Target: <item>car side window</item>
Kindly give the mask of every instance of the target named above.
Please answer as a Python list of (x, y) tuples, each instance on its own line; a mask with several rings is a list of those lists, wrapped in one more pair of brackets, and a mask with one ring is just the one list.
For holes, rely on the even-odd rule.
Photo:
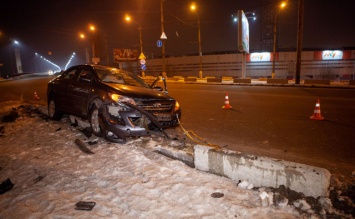
[(76, 80), (80, 81), (81, 80), (86, 81), (90, 81), (91, 79), (91, 72), (89, 70), (85, 69), (81, 69), (79, 75), (78, 79)]
[(76, 69), (73, 69), (71, 70), (65, 73), (67, 74), (64, 75), (64, 79), (69, 79), (70, 80), (74, 78), (75, 77)]

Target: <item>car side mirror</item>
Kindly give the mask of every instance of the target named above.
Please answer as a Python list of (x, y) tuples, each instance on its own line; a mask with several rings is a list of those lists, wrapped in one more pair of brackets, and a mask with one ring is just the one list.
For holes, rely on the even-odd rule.
[(159, 86), (155, 86), (152, 88), (159, 91), (163, 91), (163, 88)]

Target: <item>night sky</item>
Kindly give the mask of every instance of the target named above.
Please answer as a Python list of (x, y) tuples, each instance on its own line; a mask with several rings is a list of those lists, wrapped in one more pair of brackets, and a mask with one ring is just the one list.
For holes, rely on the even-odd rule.
[[(17, 39), (21, 44), (21, 50), (23, 58), (29, 60), (36, 51), (60, 66), (64, 66), (73, 52), (77, 54), (75, 61), (85, 63), (85, 48), (91, 48), (91, 42), (89, 38), (83, 40), (79, 38), (79, 32), (83, 32), (90, 36), (88, 25), (93, 23), (97, 29), (96, 36), (98, 41), (107, 43), (110, 59), (112, 59), (112, 48), (135, 49), (139, 50), (139, 32), (137, 23), (129, 23), (124, 21), (124, 16), (127, 12), (137, 22), (141, 21), (144, 53), (150, 58), (161, 56), (161, 49), (155, 45), (161, 34), (160, 11), (160, 0), (88, 0), (84, 1), (74, 0), (43, 1), (39, 0), (28, 1), (18, 0), (2, 1), (0, 11), (1, 51), (0, 62), (6, 62), (6, 57), (8, 53), (9, 39)], [(256, 11), (257, 21), (249, 21), (251, 51), (260, 51), (261, 25), (260, 16), (262, 5), (266, 3), (262, 0), (196, 0), (201, 24), (202, 53), (237, 51), (237, 25), (232, 22), (231, 15), (241, 9), (245, 11)], [(355, 0), (305, 0), (303, 48), (338, 49), (346, 47), (355, 47)], [(198, 53), (197, 34), (197, 15), (189, 9), (191, 0), (164, 0), (164, 28), (167, 36), (166, 47), (166, 56), (190, 55)], [(278, 48), (283, 49), (295, 49), (297, 44), (297, 0), (289, 0), (287, 7), (280, 12), (280, 16), (278, 30), (279, 36)], [(104, 43), (97, 47), (103, 51)]]

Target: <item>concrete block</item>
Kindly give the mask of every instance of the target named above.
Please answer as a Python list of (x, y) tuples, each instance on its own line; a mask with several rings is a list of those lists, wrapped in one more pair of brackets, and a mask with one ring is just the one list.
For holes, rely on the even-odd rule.
[(189, 153), (172, 147), (168, 147), (158, 146), (157, 148), (156, 146), (156, 151), (157, 151), (162, 154), (173, 159), (176, 159), (181, 161), (191, 167), (194, 167), (194, 157), (192, 153)]
[(221, 83), (222, 81), (222, 79), (220, 78), (207, 78), (207, 82), (212, 82)]
[(194, 148), (194, 160), (196, 168), (204, 171), (227, 177), (236, 181), (247, 181), (257, 187), (272, 187), (277, 188), (282, 185), (295, 191), (301, 192), (307, 196), (311, 196), (317, 198), (318, 196), (327, 197), (330, 183), (330, 174), (328, 170), (322, 168), (291, 162), (264, 157), (232, 151), (212, 148), (212, 147), (197, 145)]
[(197, 77), (196, 82), (201, 83), (207, 83), (207, 79), (205, 78), (198, 78)]
[(225, 84), (233, 84), (233, 77), (222, 77), (222, 83)]
[(330, 80), (309, 80), (305, 79), (304, 82), (304, 84), (311, 84), (316, 85), (314, 84), (326, 85), (330, 85)]
[(184, 78), (184, 81), (192, 82), (196, 82), (196, 79), (198, 78), (194, 77), (195, 78), (187, 77), (189, 78)]
[(234, 83), (245, 83), (250, 84), (251, 83), (251, 79), (249, 78), (236, 78), (235, 80), (234, 78)]
[(267, 78), (267, 84), (288, 84), (288, 79), (277, 79)]

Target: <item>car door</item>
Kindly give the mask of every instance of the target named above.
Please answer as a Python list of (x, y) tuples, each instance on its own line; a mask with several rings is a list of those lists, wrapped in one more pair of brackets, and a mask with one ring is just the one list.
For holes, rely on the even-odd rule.
[(71, 113), (71, 102), (69, 102), (68, 96), (67, 94), (69, 86), (70, 85), (72, 81), (76, 80), (76, 73), (78, 68), (77, 67), (73, 67), (71, 68), (70, 68), (61, 74), (63, 75), (57, 80), (55, 80), (54, 86), (57, 105), (60, 109), (61, 110), (65, 112)]
[(92, 79), (93, 73), (91, 69), (86, 66), (82, 66), (78, 68), (77, 72), (77, 76), (74, 81), (73, 79), (70, 83), (67, 90), (67, 96), (70, 103), (71, 111), (72, 111), (74, 115), (81, 116), (87, 116), (87, 106), (88, 100), (92, 85)]

